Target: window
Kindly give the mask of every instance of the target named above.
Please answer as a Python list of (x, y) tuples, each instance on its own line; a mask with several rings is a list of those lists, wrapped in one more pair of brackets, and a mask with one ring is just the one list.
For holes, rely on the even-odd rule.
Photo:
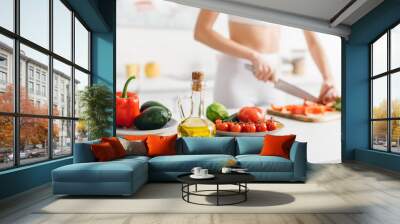
[(86, 69), (90, 68), (89, 67), (89, 33), (85, 27), (83, 25), (78, 19), (75, 19), (75, 58), (76, 64), (77, 64)]
[(400, 94), (398, 90), (400, 83), (400, 25), (397, 25), (386, 32), (382, 35), (370, 45), (371, 59), (371, 78), (370, 76), (371, 87), (371, 149), (395, 153), (400, 153)]
[[(13, 40), (0, 33), (0, 92), (0, 113), (12, 113), (14, 110), (14, 72), (12, 66), (14, 46)], [(0, 7), (0, 14), (1, 14), (3, 9)], [(4, 3), (1, 0), (0, 6)], [(2, 15), (0, 15), (0, 21), (2, 19)], [(1, 165), (1, 159), (0, 162)]]
[(29, 94), (33, 94), (34, 92), (34, 85), (32, 81), (29, 81), (28, 84), (28, 92)]
[(32, 80), (34, 79), (34, 70), (32, 66), (29, 66), (28, 75), (29, 75), (29, 79)]
[[(40, 70), (38, 69), (36, 69), (36, 76), (35, 76), (37, 81), (40, 81)], [(40, 54), (40, 53), (39, 52), (39, 54)]]
[(53, 0), (53, 13), (54, 17), (53, 20), (54, 25), (53, 34), (54, 39), (53, 40), (54, 49), (53, 49), (55, 53), (69, 60), (71, 60), (72, 37), (71, 32), (72, 34), (72, 25), (71, 21), (72, 17), (72, 12), (59, 0)]
[(14, 0), (1, 0), (0, 3), (0, 26), (11, 31), (15, 30), (14, 29), (13, 19), (14, 15)]
[[(86, 138), (86, 126), (82, 125), (78, 126), (79, 114), (74, 106), (79, 100), (78, 93), (86, 86), (90, 85), (90, 33), (86, 26), (75, 14), (71, 7), (61, 0), (0, 0), (0, 26), (5, 29), (0, 29), (0, 170), (8, 169), (34, 163), (72, 155), (74, 143), (79, 135), (80, 139)], [(1, 87), (2, 82), (6, 84), (7, 89)], [(16, 27), (14, 31), (14, 20), (20, 22), (15, 25)], [(19, 90), (19, 95), (13, 92)], [(20, 61), (14, 61), (16, 57)], [(14, 99), (14, 95), (20, 96)], [(16, 77), (18, 82), (14, 82)]]
[(7, 68), (7, 56), (3, 54), (0, 54), (0, 67), (3, 68)]
[(39, 96), (41, 92), (40, 91), (40, 84), (36, 84), (36, 95)]
[(49, 48), (49, 13), (45, 13), (49, 11), (49, 0), (34, 0), (36, 1), (28, 0), (20, 0), (20, 35), (29, 40), (47, 49)]
[(41, 93), (43, 97), (46, 97), (46, 86), (42, 85), (42, 89)]
[(1, 84), (5, 85), (7, 82), (7, 74), (5, 72), (1, 71), (0, 72), (0, 84)]

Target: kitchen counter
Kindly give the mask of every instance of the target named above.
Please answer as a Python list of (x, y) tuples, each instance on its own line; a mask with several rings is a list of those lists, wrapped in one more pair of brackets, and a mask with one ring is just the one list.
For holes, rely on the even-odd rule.
[(296, 134), (296, 140), (299, 141), (307, 142), (308, 154), (307, 152), (308, 162), (315, 163), (341, 163), (341, 123), (340, 119), (326, 122), (316, 123), (311, 123), (298, 121), (290, 119), (283, 118), (275, 116), (271, 116), (276, 120), (282, 122), (285, 126), (282, 130), (276, 133), (280, 135), (289, 134)]
[[(309, 123), (273, 116), (277, 120), (283, 123), (285, 126), (278, 134), (296, 134), (298, 141), (304, 141), (308, 143), (308, 161), (312, 163), (337, 163), (341, 162), (341, 124), (340, 119), (321, 123)], [(180, 79), (176, 77), (162, 75), (161, 77), (153, 79), (148, 79), (143, 77), (133, 82), (129, 89), (131, 91), (138, 91), (141, 103), (151, 100), (155, 100), (161, 102), (169, 108), (172, 112), (174, 117), (179, 121), (178, 110), (176, 104), (178, 96), (189, 96), (191, 92), (190, 85), (192, 80), (188, 79)], [(291, 76), (287, 75), (282, 78), (290, 82), (308, 90), (312, 93), (318, 94), (320, 80), (311, 75), (299, 76)], [(205, 106), (213, 102), (212, 94), (213, 84), (213, 79), (206, 80)], [(282, 101), (282, 105), (293, 103), (302, 103), (302, 101), (288, 95)], [(119, 74), (117, 82), (117, 90), (121, 90), (124, 82), (123, 76)], [(238, 110), (232, 109), (231, 113), (235, 112)]]

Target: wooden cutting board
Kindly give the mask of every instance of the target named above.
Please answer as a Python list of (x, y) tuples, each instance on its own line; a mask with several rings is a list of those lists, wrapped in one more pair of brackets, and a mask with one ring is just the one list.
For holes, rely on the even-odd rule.
[(325, 122), (335, 120), (337, 120), (341, 118), (341, 112), (326, 112), (322, 115), (295, 115), (287, 113), (285, 113), (268, 109), (267, 112), (269, 115), (273, 115), (300, 121), (307, 122)]

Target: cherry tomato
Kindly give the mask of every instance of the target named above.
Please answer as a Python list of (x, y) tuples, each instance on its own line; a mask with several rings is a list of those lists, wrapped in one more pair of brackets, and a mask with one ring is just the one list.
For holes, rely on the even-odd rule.
[(272, 131), (276, 129), (276, 125), (275, 122), (274, 122), (271, 120), (267, 120), (266, 123), (267, 129), (268, 131)]
[(235, 122), (223, 122), (226, 123), (228, 126), (229, 131), (231, 127), (234, 123)]
[(242, 129), (240, 125), (241, 124), (235, 123), (233, 123), (230, 127), (230, 131), (233, 132), (241, 132), (241, 128)]
[(246, 127), (246, 132), (256, 132), (256, 125), (253, 123), (247, 123), (245, 127)]
[(267, 131), (267, 127), (266, 123), (262, 123), (264, 122), (260, 123), (257, 123), (256, 126), (256, 131), (259, 132), (263, 132)]
[(229, 126), (227, 122), (221, 122), (216, 124), (216, 129), (220, 131), (227, 131), (229, 130)]
[(238, 114), (238, 117), (240, 121), (245, 122), (251, 122), (255, 123), (263, 120), (264, 118), (264, 114), (261, 108), (255, 107), (244, 107), (242, 108), (241, 108)]
[(247, 123), (239, 122), (240, 127), (241, 125), (241, 129), (244, 133), (244, 131), (246, 124)]

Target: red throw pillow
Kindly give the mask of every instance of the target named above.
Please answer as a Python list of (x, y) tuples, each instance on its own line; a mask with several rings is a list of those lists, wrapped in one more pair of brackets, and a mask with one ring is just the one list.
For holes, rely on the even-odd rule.
[(175, 155), (176, 153), (176, 143), (177, 135), (167, 136), (157, 136), (153, 135), (155, 136), (148, 136), (146, 141), (148, 149), (148, 156), (155, 157), (153, 156), (171, 155)]
[(93, 144), (91, 145), (91, 149), (97, 161), (103, 162), (104, 161), (108, 161), (116, 159), (117, 157), (115, 154), (115, 152), (111, 144), (107, 142), (103, 142), (98, 144)]
[(288, 135), (280, 136), (266, 135), (264, 138), (264, 142), (263, 147), (260, 153), (261, 156), (278, 156), (283, 157), (289, 159), (290, 157), (290, 151), (291, 147), (295, 140), (296, 136), (297, 135)]
[(101, 140), (101, 142), (108, 142), (112, 147), (114, 151), (117, 158), (121, 158), (126, 156), (126, 151), (121, 143), (117, 137), (103, 137)]
[(123, 138), (130, 141), (138, 141), (138, 140), (142, 141), (146, 141), (146, 140), (149, 135), (131, 135), (127, 136), (124, 136)]

